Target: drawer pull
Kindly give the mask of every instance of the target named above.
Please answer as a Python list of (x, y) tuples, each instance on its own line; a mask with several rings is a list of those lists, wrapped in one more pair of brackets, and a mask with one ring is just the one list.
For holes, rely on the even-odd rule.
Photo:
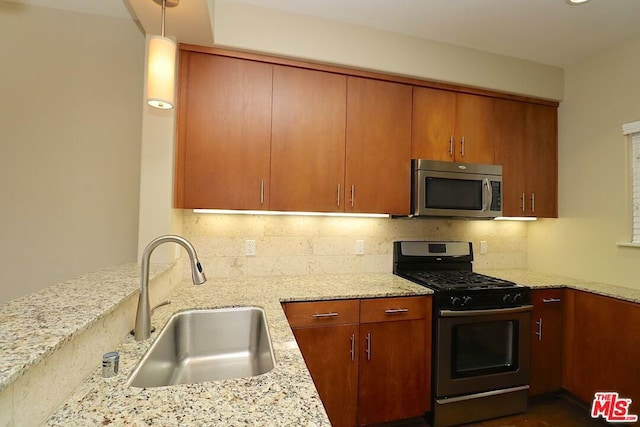
[(547, 303), (557, 303), (561, 302), (561, 299), (559, 298), (544, 298), (543, 297), (542, 302), (546, 304)]
[(407, 308), (398, 308), (396, 309), (385, 309), (385, 313), (389, 314), (406, 313), (410, 310)]
[(322, 318), (337, 317), (339, 313), (335, 312), (330, 312), (328, 313), (316, 313), (312, 315), (312, 318)]

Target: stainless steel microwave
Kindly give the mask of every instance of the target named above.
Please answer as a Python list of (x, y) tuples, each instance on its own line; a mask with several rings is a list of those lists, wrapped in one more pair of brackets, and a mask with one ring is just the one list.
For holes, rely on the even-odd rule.
[(413, 159), (412, 164), (412, 216), (436, 216), (490, 219), (502, 215), (502, 166), (498, 165), (472, 164), (418, 159)]

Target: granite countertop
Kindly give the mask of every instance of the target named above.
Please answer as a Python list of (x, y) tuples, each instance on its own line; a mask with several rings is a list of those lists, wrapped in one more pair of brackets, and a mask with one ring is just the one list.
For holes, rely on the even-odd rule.
[[(138, 291), (140, 272), (140, 265), (131, 263), (98, 270), (52, 286), (0, 305), (0, 392), (19, 378), (29, 369), (38, 364), (78, 334), (86, 330), (103, 315), (112, 311), (126, 298)], [(150, 277), (152, 278), (169, 268), (171, 264), (156, 264), (150, 268)], [(91, 292), (91, 298), (86, 297)]]
[[(171, 304), (157, 309), (152, 318), (153, 324), (160, 329), (174, 312), (190, 308), (211, 308), (252, 305), (265, 308), (277, 363), (275, 368), (267, 374), (249, 378), (145, 389), (126, 386), (127, 377), (159, 332), (154, 333), (150, 339), (140, 343), (129, 337), (115, 350), (120, 352), (120, 374), (112, 379), (102, 379), (100, 367), (96, 369), (50, 417), (44, 424), (49, 426), (86, 425), (263, 425), (329, 425), (325, 412), (283, 312), (280, 303), (290, 301), (401, 296), (430, 294), (431, 291), (389, 273), (288, 277), (210, 279), (204, 286), (194, 286), (188, 281), (181, 282), (170, 295)], [(131, 264), (97, 271), (53, 286), (28, 296), (0, 305), (0, 391), (59, 349), (73, 337), (84, 331), (138, 290), (139, 265)], [(485, 269), (478, 272), (536, 288), (567, 287), (640, 303), (640, 289), (636, 289), (596, 283), (521, 269)], [(167, 270), (168, 265), (152, 266), (152, 276)]]
[[(188, 281), (180, 283), (170, 297), (171, 304), (156, 309), (151, 322), (159, 328), (148, 341), (136, 342), (131, 336), (115, 350), (120, 351), (120, 375), (110, 379), (103, 379), (99, 368), (52, 414), (45, 424), (49, 426), (88, 425), (277, 425), (326, 426), (330, 425), (323, 407), (280, 304), (281, 301), (295, 301), (352, 298), (383, 297), (431, 294), (431, 291), (391, 274), (359, 274), (353, 275), (220, 279), (209, 279), (203, 286), (194, 286)], [(256, 377), (144, 389), (126, 386), (127, 377), (173, 312), (191, 308), (212, 308), (248, 305), (259, 306), (265, 309), (276, 359), (276, 367), (270, 372)]]
[(533, 289), (538, 288), (554, 288), (565, 287), (597, 294), (636, 303), (640, 303), (640, 289), (631, 288), (582, 280), (573, 278), (560, 276), (523, 269), (484, 269), (478, 271), (479, 273), (504, 279), (509, 280), (522, 285), (529, 286)]

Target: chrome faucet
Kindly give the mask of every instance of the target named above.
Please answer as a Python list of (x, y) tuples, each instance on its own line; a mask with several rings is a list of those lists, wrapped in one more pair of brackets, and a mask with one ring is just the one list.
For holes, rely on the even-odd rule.
[(196, 253), (195, 249), (189, 241), (182, 237), (174, 235), (165, 235), (157, 238), (151, 241), (144, 250), (142, 255), (141, 274), (140, 289), (135, 324), (134, 336), (136, 341), (141, 341), (149, 338), (151, 331), (151, 314), (149, 296), (149, 263), (151, 254), (156, 247), (163, 243), (172, 242), (179, 244), (185, 248), (189, 255), (190, 259), (193, 285), (203, 284), (206, 280), (206, 278)]

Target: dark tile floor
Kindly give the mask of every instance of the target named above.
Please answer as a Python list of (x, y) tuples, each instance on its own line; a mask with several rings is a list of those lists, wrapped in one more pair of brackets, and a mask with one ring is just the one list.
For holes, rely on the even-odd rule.
[[(530, 402), (527, 413), (474, 423), (464, 425), (464, 427), (601, 427), (608, 424), (601, 419), (595, 420), (590, 417), (589, 408), (577, 403), (568, 397), (561, 396), (559, 397), (547, 398)], [(415, 419), (397, 423), (390, 423), (382, 425), (385, 427), (429, 427), (430, 425), (427, 421), (420, 419)]]

